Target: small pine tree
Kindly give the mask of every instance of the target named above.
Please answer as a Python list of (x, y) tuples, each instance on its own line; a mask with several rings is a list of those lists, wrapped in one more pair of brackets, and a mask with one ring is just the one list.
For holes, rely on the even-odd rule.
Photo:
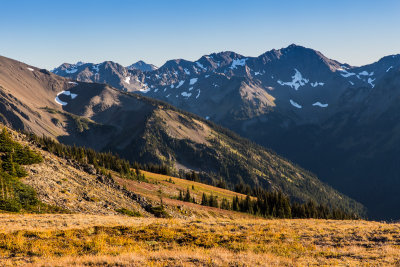
[(207, 197), (205, 193), (203, 192), (202, 196), (201, 205), (206, 206), (208, 206), (209, 205)]
[(190, 202), (191, 198), (189, 189), (188, 187), (185, 195), (184, 200), (184, 201), (189, 202)]
[(223, 198), (221, 202), (221, 206), (220, 207), (221, 209), (230, 210), (231, 208), (229, 203), (227, 199), (225, 198)]
[(237, 211), (239, 211), (239, 200), (238, 196), (234, 196), (236, 197), (233, 197), (232, 204), (232, 210)]

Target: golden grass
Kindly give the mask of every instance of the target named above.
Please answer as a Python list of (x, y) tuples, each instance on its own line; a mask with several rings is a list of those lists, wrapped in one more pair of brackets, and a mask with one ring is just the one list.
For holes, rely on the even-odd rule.
[[(227, 219), (240, 218), (255, 218), (256, 216), (250, 214), (221, 209), (182, 201), (176, 199), (180, 188), (183, 188), (178, 184), (172, 184), (168, 182), (150, 183), (140, 182), (133, 180), (123, 179), (114, 175), (115, 180), (130, 191), (137, 193), (145, 197), (155, 203), (160, 204), (160, 196), (159, 191), (162, 190), (162, 198), (164, 207), (168, 214), (175, 218), (186, 218), (190, 219), (199, 218), (223, 218)], [(191, 195), (195, 197), (197, 202), (199, 203), (201, 199), (201, 191), (194, 192), (191, 188)], [(224, 190), (218, 188), (212, 187), (217, 190)]]
[[(43, 215), (7, 215), (7, 219), (0, 220), (0, 265), (21, 265), (25, 264), (41, 266), (85, 266), (89, 265), (130, 266), (134, 265), (147, 266), (279, 266), (334, 265), (359, 266), (400, 265), (400, 224), (391, 224), (363, 221), (343, 221), (302, 219), (296, 220), (230, 219), (202, 219), (198, 220), (131, 218), (120, 216), (52, 215), (47, 215), (47, 225)], [(27, 224), (31, 226), (28, 230), (23, 230)], [(35, 219), (39, 222), (34, 226)]]
[[(188, 180), (175, 177), (158, 174), (144, 171), (142, 172), (148, 180), (152, 182), (156, 181), (163, 185), (174, 189), (173, 191), (176, 197), (181, 189), (185, 193), (188, 187), (190, 191), (196, 198), (196, 199), (201, 200), (202, 194), (205, 193), (208, 195), (212, 194), (220, 199), (227, 198), (230, 202), (234, 196), (239, 196), (239, 198), (244, 198), (247, 196), (232, 191), (193, 181)], [(166, 181), (170, 179), (174, 182), (172, 183)]]
[[(203, 192), (208, 195), (213, 194), (220, 201), (225, 197), (230, 202), (234, 196), (238, 196), (241, 198), (245, 198), (245, 196), (241, 194), (224, 189), (196, 182), (174, 177), (148, 172), (142, 171), (148, 181), (149, 182), (143, 182), (121, 178), (117, 173), (113, 173), (113, 177), (117, 182), (130, 191), (134, 192), (143, 196), (155, 203), (160, 203), (160, 196), (167, 211), (173, 218), (226, 218), (230, 219), (237, 218), (253, 218), (256, 216), (249, 214), (205, 206), (200, 205)], [(180, 190), (185, 194), (188, 187), (192, 198), (193, 196), (198, 204), (177, 200)]]

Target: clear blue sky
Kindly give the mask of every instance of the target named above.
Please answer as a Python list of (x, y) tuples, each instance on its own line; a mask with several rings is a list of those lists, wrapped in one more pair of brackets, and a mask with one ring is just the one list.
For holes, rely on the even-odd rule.
[(370, 63), (385, 55), (400, 53), (400, 0), (287, 0), (265, 1), (239, 0), (157, 0), (128, 1), (124, 0), (103, 1), (99, 0), (0, 0), (0, 55), (10, 57), (40, 67), (50, 69), (64, 62), (73, 63), (80, 60), (94, 63), (111, 60), (127, 65), (141, 59), (159, 66), (169, 59), (178, 58), (194, 60), (205, 54), (229, 50), (248, 56), (257, 56), (273, 48), (281, 48), (293, 43), (313, 48), (320, 51), (329, 57), (354, 65)]

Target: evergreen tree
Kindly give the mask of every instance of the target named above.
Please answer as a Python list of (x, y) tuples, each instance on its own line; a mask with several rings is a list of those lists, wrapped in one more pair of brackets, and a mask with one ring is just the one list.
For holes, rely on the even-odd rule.
[(238, 196), (236, 196), (233, 198), (232, 205), (232, 210), (237, 211), (239, 211), (239, 200)]
[(201, 205), (206, 206), (208, 206), (209, 205), (208, 200), (208, 199), (205, 193), (203, 192), (202, 196)]
[(186, 193), (184, 197), (184, 201), (189, 202), (190, 202), (191, 198), (189, 189), (188, 187)]
[(221, 209), (230, 210), (231, 208), (229, 203), (227, 199), (225, 198), (223, 198), (221, 202), (221, 206), (220, 207)]
[(15, 166), (13, 161), (13, 157), (11, 153), (6, 153), (4, 157), (3, 156), (2, 165), (2, 169), (7, 172), (12, 176), (16, 176), (16, 171)]

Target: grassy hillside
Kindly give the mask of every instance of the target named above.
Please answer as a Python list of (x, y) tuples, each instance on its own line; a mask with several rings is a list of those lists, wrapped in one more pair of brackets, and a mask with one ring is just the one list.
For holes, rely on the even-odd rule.
[(274, 153), (213, 124), (201, 118), (166, 107), (156, 110), (148, 120), (143, 135), (124, 149), (118, 149), (113, 145), (105, 149), (115, 151), (120, 155), (132, 161), (137, 161), (142, 163), (151, 162), (170, 164), (176, 169), (193, 170), (200, 172), (201, 179), (216, 185), (221, 178), (231, 190), (237, 185), (242, 183), (254, 188), (259, 187), (272, 191), (281, 191), (290, 196), (292, 200), (305, 202), (309, 200), (332, 207), (338, 207), (346, 211), (364, 215), (365, 211), (362, 205), (335, 190), (328, 185), (321, 182), (316, 176), (284, 158), (279, 156)]
[[(91, 149), (62, 145), (48, 138), (26, 135), (11, 131), (4, 127), (0, 136), (0, 150), (3, 154), (1, 160), (2, 174), (0, 182), (2, 195), (0, 210), (14, 212), (45, 212), (64, 211), (73, 213), (110, 214), (122, 214), (136, 217), (201, 218), (237, 218), (257, 216), (264, 217), (346, 219), (357, 218), (354, 214), (309, 202), (303, 204), (291, 201), (288, 197), (279, 192), (269, 192), (259, 189), (255, 191), (253, 197), (202, 183), (140, 170), (137, 166), (133, 169), (128, 161), (110, 153), (98, 153)], [(29, 164), (23, 167), (19, 164)], [(159, 166), (160, 171), (165, 167)], [(154, 170), (158, 166), (152, 165)], [(190, 174), (195, 177), (195, 173)]]
[[(146, 211), (157, 217), (179, 217), (190, 215), (192, 212), (182, 211), (182, 207), (189, 204), (179, 205), (182, 201), (203, 206), (202, 210), (206, 206), (231, 211), (238, 211), (265, 217), (296, 218), (352, 219), (360, 217), (357, 213), (338, 207), (333, 207), (311, 201), (304, 203), (293, 200), (278, 190), (269, 191), (259, 188), (248, 191), (237, 188), (238, 192), (246, 192), (246, 196), (223, 189), (195, 182), (184, 181), (180, 179), (171, 177), (171, 170), (166, 165), (144, 165), (145, 168), (170, 175), (169, 177), (165, 176), (163, 182), (158, 181), (162, 176), (141, 171), (135, 162), (135, 168), (127, 161), (109, 152), (105, 153), (100, 153), (93, 150), (81, 147), (63, 145), (45, 137), (40, 138), (34, 135), (29, 135), (30, 142), (56, 156), (66, 159), (68, 163), (72, 161), (77, 168), (83, 169), (92, 174), (97, 174), (96, 180), (119, 191), (140, 204)], [(120, 207), (116, 211), (133, 216), (141, 216), (140, 212)], [(199, 175), (192, 171), (183, 176), (195, 181)], [(87, 196), (88, 192), (73, 192), (84, 195), (83, 199), (93, 199)], [(60, 185), (66, 183), (59, 181), (55, 182)], [(178, 181), (181, 185), (176, 186), (174, 181)], [(142, 200), (143, 195), (150, 201)], [(64, 184), (61, 193), (66, 190)], [(186, 188), (182, 188), (182, 184), (186, 184)], [(76, 191), (69, 188), (68, 192)], [(190, 204), (191, 209), (196, 207)], [(108, 203), (103, 206), (108, 207)]]
[[(31, 131), (40, 136), (52, 137), (63, 143), (73, 145), (90, 147), (98, 151), (118, 153), (122, 157), (130, 162), (153, 163), (164, 163), (175, 169), (178, 174), (179, 169), (199, 172), (202, 180), (215, 185), (222, 180), (231, 191), (237, 184), (246, 184), (254, 189), (258, 187), (271, 191), (281, 191), (295, 201), (304, 202), (311, 200), (316, 203), (360, 214), (364, 213), (363, 206), (320, 181), (316, 176), (287, 160), (264, 148), (256, 145), (204, 119), (176, 108), (166, 103), (124, 92), (103, 84), (75, 82), (10, 59), (0, 57), (0, 114), (0, 120), (12, 128)], [(56, 103), (55, 97), (68, 104), (62, 106)]]
[(203, 193), (212, 194), (220, 198), (226, 198), (231, 199), (236, 196), (243, 198), (247, 196), (242, 194), (231, 191), (226, 189), (220, 188), (202, 183), (188, 180), (171, 176), (154, 173), (148, 172), (146, 171), (142, 171), (148, 181), (160, 184), (171, 189), (175, 189), (175, 191), (170, 194), (177, 196), (180, 191), (185, 191), (189, 188), (195, 198), (200, 201)]
[[(4, 130), (0, 136), (0, 145), (3, 165), (13, 155), (12, 168), (2, 165), (4, 171), (13, 176), (21, 187), (27, 187), (41, 207), (56, 207), (45, 212), (54, 212), (57, 208), (72, 214), (57, 214), (33, 215), (25, 212), (38, 212), (37, 206), (24, 206), (21, 199), (13, 197), (22, 207), (19, 211), (26, 214), (1, 214), (0, 219), (0, 265), (5, 266), (35, 265), (40, 266), (83, 266), (94, 265), (127, 266), (136, 265), (147, 266), (182, 265), (224, 266), (228, 265), (253, 266), (278, 265), (282, 266), (305, 265), (399, 265), (400, 225), (353, 220), (278, 219), (272, 220), (242, 212), (201, 205), (203, 194), (215, 196), (219, 206), (225, 198), (231, 205), (234, 198), (247, 199), (244, 195), (224, 189), (171, 176), (142, 171), (135, 175), (136, 170), (128, 167), (128, 172), (124, 172), (126, 161), (108, 153), (97, 153), (88, 149), (69, 147), (55, 143), (51, 148), (17, 132)], [(178, 199), (180, 192), (189, 191), (195, 203)], [(25, 175), (20, 177), (12, 170), (18, 170)], [(91, 160), (96, 160), (96, 166), (87, 163)], [(167, 218), (153, 218), (160, 215)], [(248, 198), (253, 202), (257, 198)]]
[(110, 216), (67, 215), (27, 216), (4, 215), (0, 219), (0, 263), (4, 266), (20, 266), (34, 264), (40, 266), (97, 266), (101, 265), (116, 266), (130, 266), (134, 265), (147, 266), (265, 266), (273, 265), (282, 266), (319, 266), (323, 265), (346, 266), (372, 266), (387, 265), (394, 266), (400, 264), (399, 257), (400, 225), (361, 221), (299, 220), (222, 219), (198, 219), (194, 220), (134, 218)]
[[(252, 215), (176, 200), (178, 189), (173, 181), (177, 181), (183, 191), (189, 186), (194, 195), (204, 192), (223, 197), (231, 197), (240, 194), (203, 184), (168, 176), (170, 182), (166, 182), (167, 186), (162, 187), (161, 175), (148, 172), (144, 172), (146, 182), (119, 172), (112, 171), (110, 166), (101, 167), (97, 166), (98, 170), (92, 165), (87, 164), (87, 159), (76, 160), (59, 150), (64, 157), (60, 157), (48, 151), (48, 147), (44, 147), (32, 141), (24, 135), (3, 127), (0, 136), (0, 175), (0, 212), (38, 213), (59, 212), (115, 215), (120, 213), (131, 216), (149, 217), (162, 215), (179, 218), (195, 217), (204, 218), (210, 217), (231, 218), (248, 218)], [(105, 157), (103, 162), (119, 164), (127, 162), (109, 154), (97, 154)], [(77, 155), (82, 155), (82, 149), (77, 148)], [(161, 211), (155, 211), (160, 205), (164, 206)], [(113, 176), (110, 181), (104, 173)], [(65, 148), (69, 147), (59, 145)]]

